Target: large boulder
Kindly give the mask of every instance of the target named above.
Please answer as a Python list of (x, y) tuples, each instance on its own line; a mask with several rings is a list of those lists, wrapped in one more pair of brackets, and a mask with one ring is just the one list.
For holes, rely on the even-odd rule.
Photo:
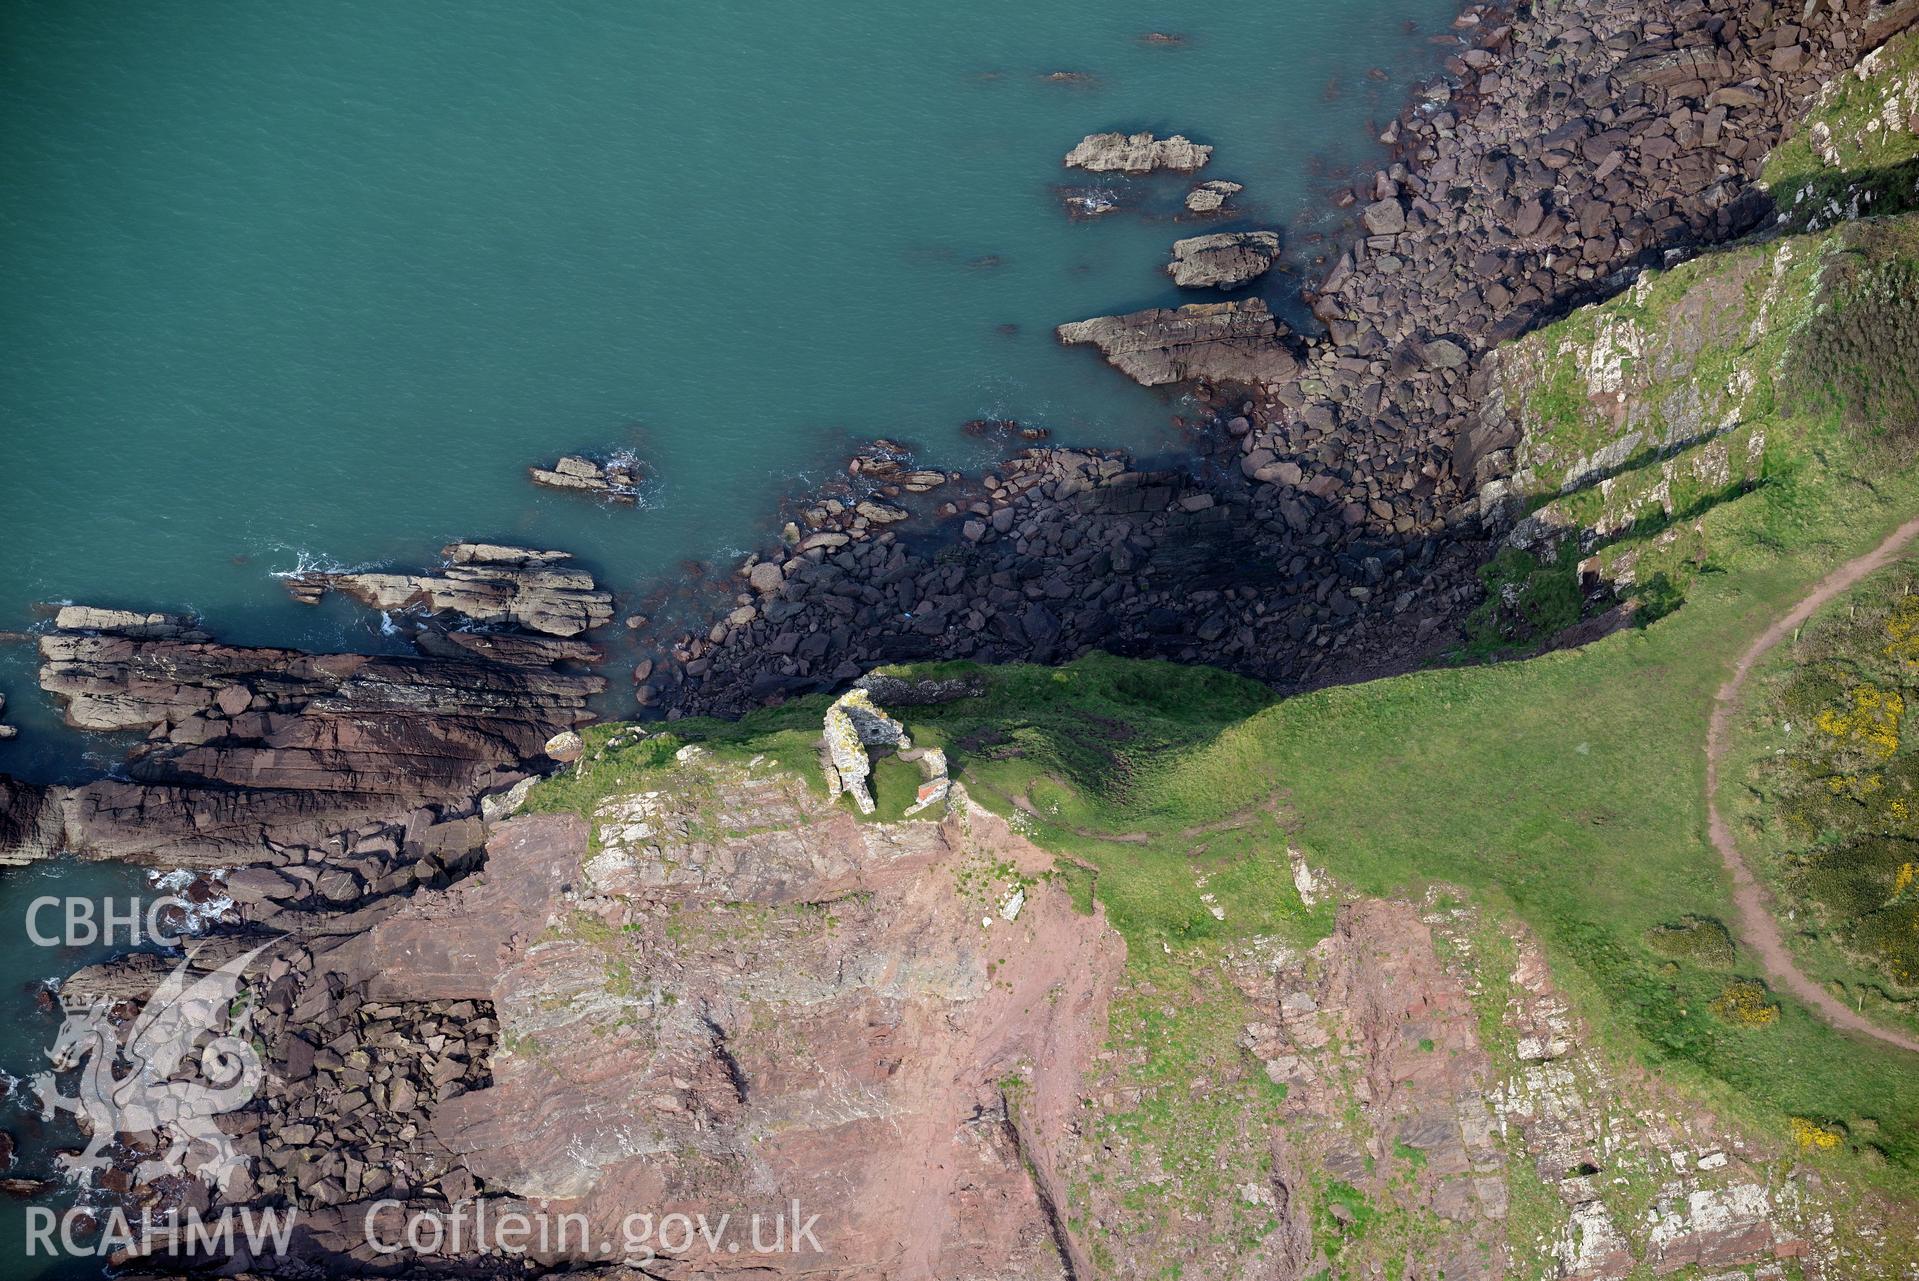
[(1183, 288), (1234, 288), (1265, 274), (1278, 260), (1281, 239), (1275, 231), (1256, 231), (1216, 233), (1178, 240), (1173, 247), (1173, 259), (1166, 269), (1176, 284)]

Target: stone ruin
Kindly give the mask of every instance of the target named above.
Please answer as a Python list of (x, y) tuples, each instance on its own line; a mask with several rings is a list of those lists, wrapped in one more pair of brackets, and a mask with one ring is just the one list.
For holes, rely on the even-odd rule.
[(915, 748), (904, 726), (876, 704), (868, 690), (856, 688), (839, 697), (824, 716), (821, 762), (832, 801), (844, 794), (850, 795), (861, 814), (874, 815), (877, 806), (869, 783), (873, 767), (869, 747), (892, 748), (901, 759), (918, 764), (924, 777), (913, 804), (904, 811), (908, 818), (946, 799), (951, 787), (945, 754), (940, 748)]

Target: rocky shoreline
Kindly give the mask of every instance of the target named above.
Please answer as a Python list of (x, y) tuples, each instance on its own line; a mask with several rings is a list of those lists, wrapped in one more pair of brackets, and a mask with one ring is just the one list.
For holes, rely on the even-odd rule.
[(829, 688), (878, 663), (930, 657), (1060, 661), (1093, 649), (1216, 665), (1292, 690), (1402, 667), (1445, 641), (1481, 592), (1473, 572), (1485, 555), (1477, 496), (1511, 469), (1512, 429), (1497, 418), (1481, 419), (1481, 357), (1495, 345), (1631, 282), (1639, 272), (1761, 228), (1773, 209), (1754, 181), (1765, 156), (1831, 77), (1919, 18), (1919, 0), (1811, 4), (1790, 18), (1770, 2), (1715, 9), (1695, 0), (1651, 4), (1594, 0), (1544, 11), (1468, 6), (1446, 73), (1385, 131), (1397, 159), (1349, 192), (1362, 232), (1308, 296), (1326, 334), (1295, 335), (1258, 298), (1107, 317), (1061, 326), (1061, 340), (1096, 344), (1120, 370), (1148, 386), (1191, 381), (1214, 412), (1198, 469), (1140, 470), (1121, 454), (1039, 449), (1014, 456), (947, 510), (831, 546), (794, 541), (758, 552), (739, 572), (777, 562), (779, 590), (742, 592), (707, 630), (686, 632), (651, 656), (639, 700), (670, 714), (734, 714), (790, 694)]
[(312, 571), (295, 573), (283, 579), (290, 595), (303, 603), (316, 604), (330, 591), (339, 591), (382, 613), (416, 610), (459, 617), (479, 624), (502, 624), (550, 636), (573, 637), (606, 624), (613, 616), (612, 595), (599, 589), (589, 574), (566, 567), (569, 553), (467, 542), (450, 545), (441, 551), (446, 563), (437, 571), (413, 574)]
[[(1084, 927), (1018, 834), (955, 795), (942, 822), (869, 828), (766, 770), (682, 754), (676, 766), (729, 816), (719, 832), (658, 796), (589, 830), (575, 815), (512, 816), (531, 778), (580, 753), (600, 652), (580, 638), (613, 618), (612, 598), (557, 552), (456, 543), (442, 568), (418, 574), (311, 574), (288, 583), (302, 600), (336, 589), (372, 607), (443, 613), (407, 656), (325, 655), (221, 644), (186, 617), (71, 608), (40, 639), (41, 681), (80, 729), (147, 734), (122, 776), (53, 789), (0, 780), (0, 862), (56, 851), (218, 871), (245, 924), (197, 959), (207, 967), (276, 931), (292, 934), (266, 970), (259, 1027), (273, 1082), (245, 1137), (260, 1166), (226, 1201), (295, 1203), (313, 1212), (295, 1266), (374, 1271), (354, 1213), (381, 1195), (434, 1206), (493, 1188), (582, 1202), (594, 1216), (751, 1187), (755, 1171), (828, 1198), (851, 1132), (861, 1225), (874, 1238), (910, 1222), (919, 1261), (1080, 1270), (1050, 1191), (1066, 1147), (1035, 1144), (1003, 1088), (962, 1100), (925, 1072), (925, 1045), (960, 1046), (971, 1077), (1040, 1063), (1032, 1085), (1056, 1134), (1094, 1052), (1075, 1029), (1100, 1026), (1117, 970), (1096, 929)], [(1099, 319), (1064, 327), (1145, 384), (1195, 380), (1214, 412), (1201, 467), (1144, 469), (1116, 452), (1029, 448), (978, 481), (919, 468), (894, 447), (862, 456), (859, 493), (806, 505), (781, 540), (743, 563), (715, 622), (664, 645), (636, 673), (640, 702), (668, 716), (736, 712), (850, 682), (876, 664), (926, 657), (1059, 662), (1094, 649), (1212, 664), (1295, 689), (1405, 664), (1445, 642), (1479, 595), (1480, 492), (1510, 469), (1511, 429), (1480, 413), (1481, 358), (1493, 345), (1672, 258), (1760, 227), (1771, 210), (1751, 184), (1761, 159), (1826, 78), (1919, 17), (1919, 1), (1712, 9), (1694, 0), (1588, 0), (1540, 14), (1468, 8), (1449, 75), (1387, 131), (1399, 158), (1353, 193), (1365, 230), (1313, 294), (1325, 336), (1290, 333), (1258, 299)], [(1445, 972), (1405, 908), (1369, 907), (1342, 917), (1324, 973), (1247, 982), (1264, 1021), (1245, 1030), (1249, 1047), (1304, 1117), (1328, 1085), (1309, 1055), (1333, 1034), (1405, 1056), (1415, 1003), (1387, 1018), (1352, 994), (1376, 950), (1407, 947), (1431, 1006), (1458, 1013), (1469, 976)], [(551, 1003), (585, 993), (610, 1010), (679, 993), (657, 1045), (615, 1022), (612, 1047)], [(748, 1038), (752, 1028), (808, 1028), (846, 1070), (866, 1093), (823, 1099), (779, 1037)], [(75, 975), (63, 998), (136, 1001), (153, 979), (138, 962)], [(1751, 1255), (1739, 1220), (1676, 1235), (1675, 1257), (1725, 1264)], [(717, 904), (784, 931), (785, 962), (722, 925), (692, 936), (678, 923)], [(1027, 941), (1020, 967), (984, 970), (966, 932), (994, 914)], [(977, 856), (1021, 880), (1020, 908), (997, 887), (986, 910), (950, 889)], [(1446, 1133), (1450, 1198), (1489, 1198), (1468, 1176), (1484, 1140)], [(893, 978), (873, 957), (900, 963), (926, 985), (879, 1020), (869, 1016)], [(641, 1113), (673, 1142), (645, 1153), (599, 1118)], [(944, 1154), (938, 1186), (897, 1186), (900, 1155)], [(998, 1229), (947, 1242), (915, 1205)], [(644, 971), (609, 969), (606, 937), (642, 939)], [(1587, 1138), (1554, 1120), (1535, 1141), (1570, 1161)], [(1540, 980), (1541, 1064), (1566, 1026)], [(502, 1034), (512, 1019), (553, 1034), (543, 1050)], [(1442, 1031), (1484, 1072), (1466, 1017)], [(1418, 1090), (1375, 1101), (1385, 1115), (1413, 1119)], [(1474, 1093), (1450, 1077), (1418, 1083), (1436, 1100)], [(1288, 1240), (1303, 1249), (1311, 1227), (1279, 1205)], [(956, 1137), (935, 1127), (957, 1108), (975, 1119)], [(957, 1034), (940, 1000), (973, 1001)], [(847, 927), (809, 933), (823, 910)]]
[(422, 629), (413, 656), (322, 654), (221, 644), (186, 617), (67, 606), (40, 640), (40, 685), (64, 704), (67, 723), (88, 732), (145, 732), (120, 775), (69, 787), (6, 783), (0, 862), (23, 863), (64, 849), (81, 855), (184, 868), (284, 867), (296, 883), (336, 899), (405, 891), (475, 850), (480, 797), (526, 778), (551, 738), (593, 718), (586, 704), (606, 683), (583, 669), (601, 656), (591, 645), (530, 632)]

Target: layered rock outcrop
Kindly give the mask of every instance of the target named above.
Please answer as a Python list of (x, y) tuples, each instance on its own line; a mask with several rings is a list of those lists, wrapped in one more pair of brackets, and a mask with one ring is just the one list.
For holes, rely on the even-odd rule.
[[(490, 861), (488, 881), (460, 902), (424, 903), (381, 924), (365, 940), (364, 961), (378, 999), (491, 999), (511, 1051), (493, 1056), (493, 1083), (436, 1110), (433, 1136), (487, 1184), (581, 1209), (603, 1235), (634, 1210), (800, 1205), (818, 1214), (825, 1257), (758, 1261), (780, 1272), (917, 1276), (1000, 1275), (1017, 1259), (1045, 1272), (1060, 1268), (1051, 1224), (1009, 1129), (1000, 1080), (1023, 1068), (1034, 1084), (1019, 1106), (1053, 1124), (1069, 1109), (1118, 953), (1096, 922), (1075, 915), (1063, 892), (1037, 890), (1016, 922), (990, 918), (957, 887), (963, 869), (1009, 863), (1030, 877), (1047, 862), (979, 811), (890, 828), (859, 824), (843, 811), (823, 811), (795, 777), (692, 758), (679, 767), (720, 790), (743, 838), (702, 839), (691, 834), (700, 817), (674, 789), (615, 801), (596, 815), (601, 852), (589, 855), (582, 830), (566, 840), (536, 840), (541, 859)], [(442, 919), (496, 921), (492, 937), (519, 936), (463, 971), (461, 960), (422, 962), (421, 946), (441, 956)], [(500, 838), (513, 841), (520, 826), (573, 820), (517, 819)], [(982, 1200), (999, 1212), (991, 1225), (968, 1207)]]
[[(1060, 325), (1056, 331), (1061, 343), (1095, 345), (1116, 368), (1145, 385), (1154, 386), (1201, 379), (1222, 382), (1266, 382), (1293, 377), (1299, 364), (1282, 340), (1289, 332), (1260, 298), (1231, 302), (1192, 304), (1173, 309), (1156, 309)], [(1203, 275), (1211, 269), (1196, 261), (1192, 270)]]
[[(1424, 1259), (1449, 1277), (1553, 1276), (1592, 1279), (1672, 1272), (1690, 1265), (1711, 1276), (1791, 1263), (1810, 1276), (1845, 1276), (1857, 1269), (1892, 1208), (1867, 1198), (1860, 1218), (1837, 1232), (1811, 1183), (1778, 1149), (1752, 1139), (1646, 1073), (1611, 1062), (1553, 986), (1537, 941), (1521, 930), (1493, 927), (1473, 909), (1362, 900), (1341, 907), (1333, 934), (1306, 953), (1246, 954), (1235, 976), (1258, 1010), (1240, 1041), (1285, 1094), (1275, 1197), (1310, 1195), (1310, 1171), (1354, 1190), (1356, 1203), (1383, 1207), (1385, 1215), (1445, 1225)], [(1333, 1225), (1347, 1263), (1355, 1253), (1392, 1255), (1401, 1245), (1384, 1222), (1363, 1242), (1348, 1216)], [(1312, 1272), (1313, 1237), (1298, 1237), (1297, 1276)], [(1513, 1204), (1536, 1187), (1544, 1203)]]
[(545, 487), (592, 494), (613, 502), (632, 505), (638, 502), (639, 491), (646, 478), (646, 472), (637, 459), (626, 453), (617, 453), (603, 458), (575, 455), (562, 456), (550, 467), (528, 467), (528, 475), (534, 483)]
[[(663, 1274), (950, 1277), (1091, 1275), (1059, 1214), (1065, 1192), (1052, 1165), (1052, 1142), (1075, 1114), (1078, 1078), (1097, 1050), (1123, 948), (1097, 915), (1083, 916), (1048, 874), (1051, 860), (959, 794), (942, 820), (866, 823), (774, 760), (738, 762), (689, 746), (636, 790), (611, 793), (588, 812), (507, 818), (490, 829), (483, 872), (402, 899), (369, 897), (287, 911), (246, 886), (243, 910), (288, 931), (249, 984), (268, 1067), (259, 1106), (234, 1139), (252, 1166), (229, 1200), (283, 1202), (301, 1213), (292, 1253), (259, 1264), (281, 1274), (319, 1267), (401, 1272), (426, 1260), (375, 1255), (362, 1228), (376, 1200), (397, 1202), (392, 1219), (483, 1193), (491, 1210), (585, 1215), (592, 1232), (533, 1258), (566, 1267), (617, 1259), (632, 1239), (629, 1215), (736, 1215), (741, 1234), (661, 1255)], [(141, 957), (80, 976), (70, 997), (136, 1002), (159, 974)], [(746, 1221), (797, 1206), (814, 1225), (808, 1239), (771, 1253), (746, 1251)], [(452, 1266), (487, 1271), (471, 1236)], [(240, 942), (197, 959), (214, 964)]]
[(38, 789), (10, 783), (7, 846), (22, 858), (60, 844), (86, 854), (182, 866), (226, 866), (258, 860), (263, 842), (297, 864), (303, 848), (340, 848), (341, 834), (380, 821), (398, 823), (415, 846), (439, 812), (469, 810), (478, 794), (522, 778), (549, 736), (591, 718), (586, 700), (605, 686), (602, 678), (570, 669), (597, 659), (597, 652), (581, 642), (526, 635), (459, 632), (423, 635), (418, 655), (307, 654), (294, 650), (223, 645), (186, 617), (67, 607), (40, 641), (42, 686), (62, 703), (68, 723), (84, 730), (148, 734), (128, 758), (124, 775), (69, 788)]
[(564, 567), (571, 554), (482, 543), (455, 543), (443, 549), (445, 564), (439, 571), (415, 574), (343, 571), (307, 571), (285, 577), (288, 592), (297, 600), (315, 604), (327, 591), (338, 591), (381, 611), (423, 610), (431, 613), (456, 614), (477, 622), (505, 624), (548, 635), (572, 637), (606, 624), (613, 616), (612, 598), (584, 571)]

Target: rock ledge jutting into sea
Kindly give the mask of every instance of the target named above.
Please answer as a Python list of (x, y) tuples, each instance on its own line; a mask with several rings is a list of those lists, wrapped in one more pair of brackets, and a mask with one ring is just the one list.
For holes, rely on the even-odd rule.
[(228, 867), (270, 854), (274, 861), (303, 862), (302, 847), (340, 849), (335, 837), (371, 823), (406, 829), (361, 879), (379, 881), (399, 853), (466, 839), (452, 828), (428, 840), (424, 830), (471, 808), (475, 794), (520, 780), (550, 738), (591, 718), (586, 699), (605, 688), (602, 678), (571, 670), (600, 658), (586, 642), (520, 633), (422, 630), (413, 655), (322, 654), (220, 643), (188, 617), (68, 606), (59, 611), (52, 631), (39, 637), (40, 686), (61, 704), (68, 724), (87, 731), (145, 733), (119, 775), (72, 788), (0, 788), (0, 848), (23, 862), (57, 849), (178, 867)]
[(1153, 386), (1195, 379), (1261, 384), (1292, 378), (1299, 362), (1279, 340), (1285, 330), (1262, 299), (1188, 305), (1173, 309), (1151, 309), (1118, 316), (1099, 317), (1058, 326), (1057, 336), (1065, 344), (1093, 343), (1116, 368), (1144, 385)]
[(437, 572), (419, 573), (308, 571), (286, 577), (288, 593), (304, 603), (315, 604), (329, 590), (339, 591), (383, 612), (418, 608), (437, 613), (456, 613), (478, 622), (510, 624), (549, 635), (571, 637), (606, 624), (614, 614), (611, 594), (599, 589), (588, 572), (561, 567), (571, 559), (569, 553), (469, 542), (448, 545), (442, 552), (447, 564)]

